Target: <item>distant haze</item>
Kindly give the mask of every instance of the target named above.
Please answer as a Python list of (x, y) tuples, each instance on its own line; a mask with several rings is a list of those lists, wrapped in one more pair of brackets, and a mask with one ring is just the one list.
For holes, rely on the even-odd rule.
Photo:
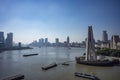
[(33, 41), (33, 40), (37, 40), (40, 38), (49, 38), (47, 39), (51, 42), (55, 42), (55, 38), (59, 38), (59, 42), (60, 40), (62, 42), (66, 40), (67, 36), (69, 36), (71, 42), (80, 42), (86, 38), (87, 36), (87, 29), (89, 25), (92, 25), (93, 27), (93, 31), (95, 39), (102, 39), (102, 31), (105, 30), (107, 31), (109, 39), (111, 38), (111, 35), (118, 34), (116, 35), (120, 35), (120, 0), (0, 0), (0, 31), (2, 31), (5, 33), (5, 37), (8, 32), (13, 32), (14, 40), (16, 42), (29, 43)]

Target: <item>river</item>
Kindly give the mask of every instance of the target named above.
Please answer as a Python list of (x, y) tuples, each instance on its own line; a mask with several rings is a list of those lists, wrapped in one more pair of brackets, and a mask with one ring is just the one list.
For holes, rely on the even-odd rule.
[[(19, 74), (23, 74), (25, 75), (25, 79), (23, 80), (89, 80), (87, 79), (81, 78), (74, 76), (74, 73), (77, 72), (87, 73), (92, 74), (98, 77), (102, 80), (120, 80), (120, 66), (106, 67), (100, 67), (90, 66), (78, 64), (76, 64), (75, 59), (76, 56), (82, 56), (85, 51), (85, 49), (83, 48), (72, 48), (70, 49), (62, 47), (61, 48), (45, 47), (37, 48), (25, 50), (21, 50), (7, 51), (0, 53), (0, 79), (9, 76)], [(67, 63), (71, 64), (69, 66), (59, 65), (57, 67), (50, 69), (46, 71), (43, 71), (41, 68), (42, 66), (55, 62), (59, 64), (59, 63), (66, 62), (66, 61), (70, 61)], [(31, 54), (33, 53), (37, 53), (40, 55), (35, 56), (23, 57), (24, 54)]]

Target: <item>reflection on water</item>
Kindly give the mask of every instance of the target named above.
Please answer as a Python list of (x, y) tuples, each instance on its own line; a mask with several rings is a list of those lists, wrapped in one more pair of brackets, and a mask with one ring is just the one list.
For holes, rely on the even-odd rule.
[[(83, 65), (77, 64), (75, 62), (75, 57), (78, 56), (82, 56), (85, 51), (85, 49), (83, 48), (70, 48), (72, 49), (64, 48), (56, 48), (48, 47), (46, 48), (36, 48), (28, 50), (21, 50), (11, 51), (7, 51), (0, 53), (0, 78), (3, 78), (7, 76), (18, 74), (24, 74), (25, 76), (25, 80), (60, 80), (86, 80), (88, 79), (79, 78), (74, 76), (74, 72), (78, 72), (89, 73), (97, 76), (102, 80), (120, 80), (120, 75), (119, 77), (120, 72), (120, 68), (119, 66), (109, 67), (96, 67)], [(73, 61), (68, 63), (70, 63), (70, 66), (57, 65), (59, 66), (51, 69), (46, 71), (41, 70), (41, 68), (43, 65), (55, 62), (58, 63), (64, 62), (67, 61)], [(30, 54), (32, 53), (36, 53), (40, 54), (36, 56), (25, 57), (21, 56), (24, 54)]]

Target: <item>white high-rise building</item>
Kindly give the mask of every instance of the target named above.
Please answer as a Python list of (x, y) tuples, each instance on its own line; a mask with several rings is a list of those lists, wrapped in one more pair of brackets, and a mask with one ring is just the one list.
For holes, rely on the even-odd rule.
[(107, 31), (103, 31), (103, 35), (102, 39), (103, 37), (102, 41), (107, 43), (108, 41), (108, 36)]

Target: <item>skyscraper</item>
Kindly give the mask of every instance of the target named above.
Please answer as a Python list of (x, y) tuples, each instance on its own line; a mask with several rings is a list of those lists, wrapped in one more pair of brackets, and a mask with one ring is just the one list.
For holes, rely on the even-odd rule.
[(67, 38), (67, 44), (69, 44), (70, 40), (68, 35)]
[(45, 38), (45, 44), (49, 43), (48, 42), (48, 38)]
[(44, 39), (42, 38), (40, 39), (39, 40), (39, 46), (43, 46), (44, 44)]
[(4, 32), (0, 32), (0, 42), (4, 43)]
[(7, 34), (6, 43), (6, 47), (10, 47), (9, 48), (13, 46), (13, 33), (9, 33)]
[(103, 37), (102, 41), (107, 43), (108, 41), (108, 36), (107, 31), (103, 31), (103, 35), (102, 39)]
[(45, 38), (45, 46), (48, 46), (48, 38)]
[(59, 46), (59, 38), (57, 38), (55, 39), (56, 43), (55, 42), (56, 46)]
[(4, 46), (4, 41), (5, 43), (4, 38), (4, 32), (0, 32), (0, 48), (3, 48)]
[(59, 43), (59, 39), (57, 37), (56, 39), (56, 44), (58, 44)]
[(45, 39), (41, 38), (41, 43), (44, 44), (44, 40)]

